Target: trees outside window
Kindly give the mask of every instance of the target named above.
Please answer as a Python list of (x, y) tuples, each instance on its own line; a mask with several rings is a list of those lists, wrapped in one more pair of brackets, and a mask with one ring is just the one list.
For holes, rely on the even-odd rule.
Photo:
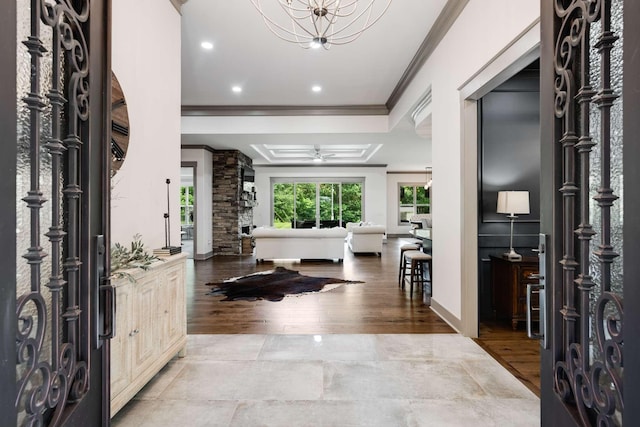
[(346, 224), (346, 222), (359, 222), (362, 217), (363, 182), (329, 182), (325, 179), (309, 178), (294, 182), (287, 182), (283, 179), (272, 182), (273, 193), (272, 198), (273, 226), (277, 228), (309, 228), (314, 227), (327, 228)]
[(193, 224), (194, 195), (194, 186), (182, 186), (180, 192), (180, 215), (181, 225), (189, 225)]
[(343, 225), (349, 222), (360, 222), (362, 219), (362, 200), (363, 192), (361, 183), (342, 183), (342, 200), (341, 204), (342, 216)]
[(304, 222), (308, 225), (316, 222), (316, 197), (317, 189), (315, 183), (295, 183), (295, 214), (296, 228), (304, 228), (298, 226), (297, 222)]
[(273, 186), (273, 226), (277, 228), (291, 228), (294, 217), (294, 187), (293, 183), (275, 183)]
[(321, 221), (338, 221), (340, 218), (340, 183), (321, 183), (319, 187), (319, 203), (320, 213), (319, 217)]

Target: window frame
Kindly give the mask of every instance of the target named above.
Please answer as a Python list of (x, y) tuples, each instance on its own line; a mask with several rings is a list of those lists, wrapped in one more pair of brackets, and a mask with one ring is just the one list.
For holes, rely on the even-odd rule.
[(360, 202), (361, 210), (361, 221), (365, 216), (365, 178), (363, 177), (271, 177), (270, 180), (270, 226), (274, 226), (274, 188), (275, 184), (291, 184), (293, 187), (293, 198), (294, 202), (293, 211), (294, 220), (296, 217), (296, 184), (315, 184), (316, 190), (316, 228), (320, 223), (320, 184), (339, 184), (339, 221), (343, 223), (342, 214), (343, 216), (342, 203), (342, 184), (361, 184), (361, 198)]
[[(404, 211), (403, 208), (411, 207), (412, 211), (410, 216), (418, 213), (418, 207), (427, 207), (427, 213), (431, 213), (431, 208), (432, 206), (431, 201), (430, 188), (426, 190), (429, 200), (429, 204), (417, 203), (418, 192), (417, 189), (424, 189), (426, 183), (406, 182), (399, 182), (397, 189), (397, 225), (402, 226), (406, 226), (411, 224), (409, 220), (402, 220)], [(413, 200), (411, 204), (407, 203), (402, 203), (401, 196), (403, 187), (412, 187), (413, 196)]]

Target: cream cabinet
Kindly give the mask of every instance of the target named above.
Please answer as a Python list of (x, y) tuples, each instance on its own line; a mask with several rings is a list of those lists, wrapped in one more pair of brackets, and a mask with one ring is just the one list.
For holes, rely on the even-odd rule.
[(118, 278), (112, 282), (116, 290), (116, 335), (111, 341), (111, 412), (113, 417), (171, 358), (177, 355), (184, 355), (186, 344), (185, 254), (178, 254), (154, 263), (148, 270), (130, 270), (133, 281), (128, 278)]

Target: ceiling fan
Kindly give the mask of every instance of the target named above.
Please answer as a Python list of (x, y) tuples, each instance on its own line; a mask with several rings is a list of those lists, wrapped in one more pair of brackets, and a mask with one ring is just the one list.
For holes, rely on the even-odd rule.
[(334, 156), (336, 155), (332, 153), (330, 154), (322, 154), (320, 148), (318, 147), (314, 147), (314, 150), (310, 153), (311, 155), (311, 159), (313, 162), (317, 162), (317, 163), (326, 161), (326, 159)]

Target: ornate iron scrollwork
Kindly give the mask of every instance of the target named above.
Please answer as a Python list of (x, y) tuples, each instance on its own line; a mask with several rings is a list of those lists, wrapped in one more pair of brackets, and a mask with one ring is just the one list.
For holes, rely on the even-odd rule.
[[(561, 262), (563, 270), (563, 307), (560, 312), (563, 320), (563, 352), (555, 354), (554, 390), (567, 405), (575, 409), (584, 425), (614, 426), (620, 423), (623, 410), (622, 387), (623, 358), (622, 354), (624, 310), (621, 296), (612, 291), (611, 265), (617, 256), (611, 241), (611, 208), (617, 199), (611, 187), (611, 108), (617, 98), (611, 87), (611, 51), (617, 38), (611, 30), (611, 0), (555, 0), (555, 11), (559, 24), (555, 50), (555, 113), (562, 131), (561, 143), (563, 152), (563, 185), (559, 190), (563, 196), (563, 257)], [(600, 29), (594, 48), (598, 50), (600, 61), (600, 88), (596, 91), (592, 88), (590, 78), (590, 32), (595, 22)], [(592, 197), (589, 192), (590, 156), (596, 143), (600, 151), (599, 180), (597, 194)], [(600, 242), (597, 250), (591, 250), (591, 240), (597, 234), (590, 222), (590, 199), (596, 200), (600, 219)], [(593, 141), (590, 128), (590, 108), (592, 104), (598, 106), (600, 134), (598, 143)], [(598, 280), (595, 280), (590, 269), (590, 258), (592, 254), (596, 256), (600, 267)], [(595, 292), (596, 303), (591, 304)]]
[[(82, 123), (87, 120), (89, 109), (88, 88), (89, 53), (83, 27), (89, 17), (89, 1), (55, 0), (32, 0), (30, 8), (31, 33), (24, 43), (30, 55), (31, 67), (30, 90), (24, 101), (29, 111), (29, 163), (31, 179), (30, 189), (23, 199), (30, 211), (31, 244), (24, 256), (30, 267), (30, 291), (17, 298), (18, 329), (16, 335), (17, 346), (18, 388), (16, 403), (22, 424), (28, 426), (57, 425), (63, 417), (67, 404), (81, 400), (89, 388), (87, 338), (81, 331), (88, 328), (81, 315), (86, 308), (79, 301), (80, 288), (79, 271), (81, 265), (79, 250), (81, 212), (80, 205), (81, 189), (79, 179), (80, 157), (83, 136)], [(41, 245), (41, 208), (47, 202), (51, 203), (51, 224), (46, 234), (51, 246), (51, 273), (46, 285), (51, 299), (50, 308), (43, 295), (41, 264), (47, 255)], [(51, 86), (46, 95), (48, 102), (40, 95), (43, 91), (41, 62), (43, 54), (48, 51), (41, 38), (41, 22), (51, 28), (51, 55), (52, 67)], [(51, 186), (46, 199), (40, 183), (43, 147), (51, 157)], [(50, 114), (51, 135), (42, 135), (43, 114)]]
[[(590, 359), (585, 353), (589, 347), (576, 343), (572, 344), (567, 353), (565, 361), (557, 361), (555, 374), (556, 386), (556, 392), (562, 397), (564, 401), (574, 403), (585, 425), (612, 426), (617, 424), (616, 411), (621, 415), (623, 411), (622, 390), (622, 378), (621, 374), (623, 365), (622, 349), (623, 339), (623, 301), (618, 295), (605, 291), (598, 300), (595, 315), (597, 328), (596, 333), (599, 352), (602, 356), (602, 360), (594, 360), (592, 364), (585, 369), (584, 361)], [(609, 314), (605, 314), (609, 305), (615, 307)]]

